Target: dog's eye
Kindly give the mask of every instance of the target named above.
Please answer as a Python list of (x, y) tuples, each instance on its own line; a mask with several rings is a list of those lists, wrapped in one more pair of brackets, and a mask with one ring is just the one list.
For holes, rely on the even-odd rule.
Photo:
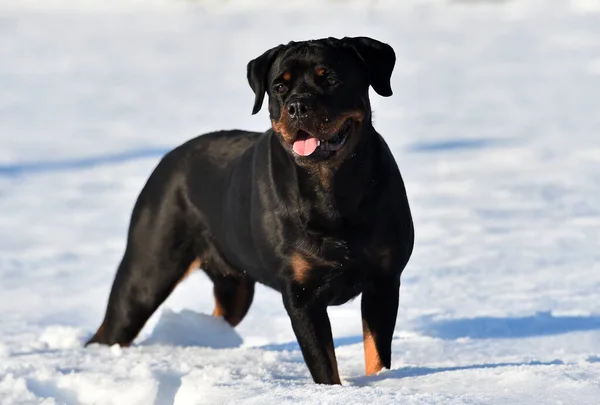
[(282, 94), (286, 92), (287, 90), (287, 86), (284, 86), (286, 85), (279, 83), (281, 84), (276, 84), (274, 87), (275, 92)]

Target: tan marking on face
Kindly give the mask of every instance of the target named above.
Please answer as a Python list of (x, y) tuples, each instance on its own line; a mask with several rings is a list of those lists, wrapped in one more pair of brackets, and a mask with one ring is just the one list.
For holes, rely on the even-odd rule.
[(345, 122), (350, 119), (354, 120), (358, 124), (362, 123), (364, 116), (364, 112), (360, 111), (351, 111), (339, 115), (336, 119), (327, 123), (321, 124), (321, 133), (332, 135), (340, 131)]
[(325, 74), (326, 70), (326, 69), (322, 67), (318, 67), (317, 69), (316, 67), (316, 74), (319, 76), (323, 76)]
[(289, 72), (285, 72), (283, 75), (283, 80), (288, 81), (291, 79), (291, 73)]
[(367, 376), (373, 375), (375, 374), (384, 368), (384, 366), (377, 348), (376, 344), (375, 337), (364, 320), (363, 321), (363, 336), (364, 344), (365, 366), (365, 372)]
[(304, 257), (298, 253), (293, 253), (291, 257), (291, 265), (294, 275), (295, 280), (301, 283), (305, 282), (308, 278), (310, 274), (311, 266), (305, 257)]
[(288, 116), (285, 107), (282, 110), (280, 117), (278, 121), (271, 120), (272, 128), (283, 137), (284, 141), (288, 143), (288, 144), (292, 144), (294, 137), (294, 135), (289, 132), (287, 128), (288, 128)]
[(339, 376), (338, 366), (335, 353), (335, 350), (332, 343), (332, 345), (327, 348), (327, 354), (331, 364), (332, 378), (334, 384), (341, 384), (341, 380)]

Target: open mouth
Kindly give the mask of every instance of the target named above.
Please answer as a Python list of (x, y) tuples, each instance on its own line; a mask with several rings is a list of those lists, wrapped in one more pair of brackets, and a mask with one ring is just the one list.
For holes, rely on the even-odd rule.
[(351, 129), (352, 120), (348, 119), (342, 126), (340, 130), (329, 140), (322, 140), (309, 134), (303, 130), (298, 131), (297, 137), (292, 146), (293, 151), (298, 155), (304, 157), (318, 154), (320, 155), (324, 154), (331, 155), (340, 150), (345, 144)]

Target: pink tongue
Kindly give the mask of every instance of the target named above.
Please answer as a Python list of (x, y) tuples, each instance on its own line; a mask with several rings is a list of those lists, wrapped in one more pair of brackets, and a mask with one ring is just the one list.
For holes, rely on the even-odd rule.
[(309, 136), (308, 138), (301, 140), (296, 140), (293, 144), (293, 149), (298, 155), (303, 156), (308, 156), (312, 154), (316, 150), (318, 146), (318, 142), (317, 138)]

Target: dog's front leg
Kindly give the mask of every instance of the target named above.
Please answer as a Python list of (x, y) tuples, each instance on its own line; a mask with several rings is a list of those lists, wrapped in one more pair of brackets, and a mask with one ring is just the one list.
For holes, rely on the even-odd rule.
[(391, 363), (391, 343), (396, 322), (399, 300), (400, 276), (395, 274), (375, 278), (363, 292), (361, 304), (365, 360), (365, 375), (372, 375), (384, 368), (390, 369)]
[(299, 285), (294, 283), (286, 288), (283, 293), (283, 301), (306, 363), (315, 382), (322, 384), (341, 384), (335, 355), (330, 322), (325, 305), (314, 302), (306, 296), (307, 292)]

